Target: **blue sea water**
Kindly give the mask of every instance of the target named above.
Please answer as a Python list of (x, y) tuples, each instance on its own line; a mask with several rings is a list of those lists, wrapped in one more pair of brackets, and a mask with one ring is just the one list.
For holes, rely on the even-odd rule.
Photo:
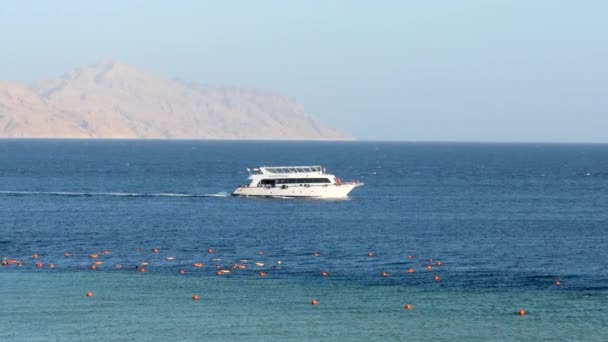
[[(110, 141), (4, 140), (0, 142), (0, 258), (22, 260), (23, 266), (0, 266), (0, 341), (67, 341), (404, 340), (559, 340), (608, 341), (608, 145), (395, 143), (366, 142), (330, 143), (296, 142)], [(321, 164), (344, 180), (364, 180), (365, 186), (354, 190), (348, 200), (254, 199), (229, 197), (229, 193), (246, 179), (246, 166)], [(246, 264), (248, 268), (217, 277), (216, 268), (228, 268), (233, 264)], [(92, 252), (100, 254), (98, 270), (90, 270)], [(514, 313), (522, 308), (527, 312), (522, 318)], [(198, 262), (205, 264), (201, 269), (191, 265)], [(146, 273), (138, 271), (144, 261)]]

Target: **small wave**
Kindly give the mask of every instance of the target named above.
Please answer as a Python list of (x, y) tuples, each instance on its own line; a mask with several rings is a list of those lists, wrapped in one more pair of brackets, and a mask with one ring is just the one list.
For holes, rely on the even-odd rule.
[(142, 193), (120, 192), (76, 192), (54, 191), (47, 192), (43, 191), (0, 191), (0, 196), (49, 196), (72, 197), (143, 197), (141, 198), (150, 197), (171, 197), (186, 198), (209, 197), (226, 197), (229, 195), (225, 192), (221, 192), (212, 194), (200, 194), (178, 193)]

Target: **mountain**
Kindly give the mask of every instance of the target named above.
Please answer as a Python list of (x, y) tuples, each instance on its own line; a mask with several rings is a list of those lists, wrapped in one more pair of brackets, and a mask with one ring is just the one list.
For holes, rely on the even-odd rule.
[(340, 140), (351, 139), (348, 135), (324, 126), (303, 109), (298, 103), (281, 96), (251, 89), (202, 85), (176, 80), (170, 80), (126, 64), (118, 63), (101, 63), (87, 67), (72, 70), (59, 79), (42, 81), (30, 86), (0, 81), (0, 138), (131, 138), (190, 139), (266, 139), (311, 140)]

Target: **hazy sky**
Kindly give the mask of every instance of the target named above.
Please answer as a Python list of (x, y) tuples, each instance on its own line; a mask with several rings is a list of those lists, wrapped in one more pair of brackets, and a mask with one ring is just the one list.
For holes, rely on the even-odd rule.
[(261, 88), (286, 95), (301, 102), (307, 110), (327, 124), (339, 127), (362, 139), (389, 140), (512, 141), (575, 141), (608, 142), (608, 1), (501, 1), (497, 0), (459, 1), (422, 0), (414, 1), (123, 1), (74, 1), (15, 1), (4, 3), (0, 8), (0, 79), (23, 81), (55, 77), (72, 68), (93, 63), (101, 59), (121, 61), (154, 71), (166, 77), (178, 77), (203, 83), (215, 83)]

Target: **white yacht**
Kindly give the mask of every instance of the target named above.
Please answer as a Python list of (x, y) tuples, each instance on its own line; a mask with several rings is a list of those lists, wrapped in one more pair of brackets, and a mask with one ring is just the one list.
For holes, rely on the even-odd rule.
[(249, 175), (248, 179), (250, 183), (238, 187), (231, 195), (236, 196), (290, 197), (329, 198), (346, 198), (351, 190), (364, 184), (357, 181), (343, 182), (334, 175), (326, 173), (326, 170), (320, 166), (280, 166), (266, 167), (247, 169)]

